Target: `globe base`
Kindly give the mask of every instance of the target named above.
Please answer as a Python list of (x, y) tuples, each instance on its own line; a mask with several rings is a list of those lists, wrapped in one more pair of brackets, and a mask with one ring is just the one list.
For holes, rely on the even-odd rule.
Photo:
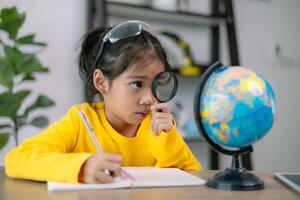
[(249, 172), (244, 168), (238, 168), (234, 169), (232, 168), (228, 168), (218, 173), (212, 178), (207, 181), (207, 186), (218, 189), (227, 190), (256, 190), (263, 189), (264, 187), (264, 183), (260, 178)]

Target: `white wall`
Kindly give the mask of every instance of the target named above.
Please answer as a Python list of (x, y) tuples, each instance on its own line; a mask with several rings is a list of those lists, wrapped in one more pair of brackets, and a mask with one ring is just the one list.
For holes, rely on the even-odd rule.
[[(274, 125), (268, 135), (260, 141), (254, 145), (253, 162), (255, 170), (300, 172), (300, 108), (299, 104), (300, 94), (300, 39), (299, 35), (300, 29), (300, 11), (300, 0), (289, 0), (285, 1), (277, 0), (246, 0), (242, 1), (234, 0), (234, 6), (237, 23), (237, 30), (239, 41), (241, 64), (251, 68), (264, 75), (271, 84), (276, 94), (276, 117)], [(281, 48), (281, 55), (276, 59), (274, 47), (278, 44)], [(222, 167), (229, 166), (229, 158), (224, 158)]]
[[(33, 88), (34, 92), (31, 99), (35, 98), (39, 93), (43, 93), (50, 97), (56, 102), (55, 106), (46, 110), (39, 111), (49, 117), (51, 123), (63, 116), (71, 105), (81, 102), (83, 97), (82, 85), (78, 74), (77, 61), (78, 50), (76, 50), (79, 40), (86, 31), (87, 11), (86, 0), (49, 0), (45, 1), (33, 0), (0, 0), (0, 8), (16, 5), (19, 11), (26, 13), (26, 18), (24, 26), (21, 30), (20, 34), (36, 33), (36, 39), (49, 44), (39, 56), (43, 64), (50, 68), (50, 73), (37, 75), (37, 81), (33, 84), (27, 86)], [(20, 130), (20, 141), (23, 141), (26, 137), (30, 137), (39, 133), (41, 129), (29, 127)], [(0, 151), (0, 166), (3, 165), (4, 156), (14, 145), (12, 137), (7, 146)]]

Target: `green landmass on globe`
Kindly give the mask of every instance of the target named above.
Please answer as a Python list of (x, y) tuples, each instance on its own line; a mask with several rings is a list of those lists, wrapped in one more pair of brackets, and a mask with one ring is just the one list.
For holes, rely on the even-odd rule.
[(253, 144), (267, 134), (274, 122), (275, 106), (275, 95), (270, 85), (264, 78), (248, 68), (242, 67), (226, 67), (224, 66), (213, 72), (207, 80), (201, 93), (200, 104), (200, 113), (203, 127), (208, 137), (216, 143), (225, 147), (238, 148), (244, 147)]

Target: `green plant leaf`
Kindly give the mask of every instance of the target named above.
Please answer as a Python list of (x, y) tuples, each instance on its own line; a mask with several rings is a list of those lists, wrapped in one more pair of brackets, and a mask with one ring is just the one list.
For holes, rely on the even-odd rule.
[(31, 34), (29, 35), (28, 35), (21, 37), (17, 40), (18, 44), (26, 44), (33, 45), (44, 46), (42, 47), (46, 46), (46, 44), (41, 42), (35, 42), (34, 40), (35, 34)]
[(37, 127), (42, 128), (48, 125), (49, 123), (49, 121), (47, 117), (43, 116), (37, 116), (39, 117), (35, 117), (29, 124), (30, 124)]
[(27, 108), (25, 110), (24, 115), (27, 116), (28, 116), (29, 113), (38, 108), (44, 108), (52, 106), (55, 104), (51, 99), (44, 95), (39, 95), (35, 102)]
[(18, 74), (18, 68), (21, 68), (19, 67), (18, 67), (25, 58), (27, 56), (24, 54), (16, 48), (5, 45), (4, 47), (4, 51), (6, 56), (7, 63), (9, 63), (9, 67), (13, 70), (15, 74)]
[(18, 50), (17, 48), (8, 46), (4, 46), (4, 50), (8, 61), (15, 74), (17, 75), (21, 73), (41, 72), (48, 72), (49, 70), (42, 65), (35, 55), (29, 54), (25, 54)]
[(49, 69), (43, 66), (37, 58), (36, 56), (32, 55), (27, 55), (23, 61), (19, 66), (18, 64), (18, 70), (17, 68), (18, 73), (23, 73), (40, 72), (49, 72)]
[(23, 24), (26, 17), (25, 18), (25, 14), (20, 14), (16, 8), (17, 7), (14, 7), (10, 8), (5, 8), (1, 10), (0, 17), (0, 29), (6, 31), (11, 39), (15, 40), (19, 30)]
[(0, 129), (9, 128), (13, 127), (9, 124), (2, 124), (1, 126), (0, 124)]
[(23, 101), (31, 92), (32, 91), (26, 90), (22, 90), (15, 93), (9, 92), (5, 92), (1, 94), (0, 95), (0, 116), (4, 116), (9, 117), (12, 119), (16, 119), (17, 113)]
[(0, 133), (0, 149), (2, 149), (7, 143), (9, 139), (9, 134), (7, 133)]
[(22, 81), (33, 81), (37, 79), (30, 73), (27, 73), (26, 75), (25, 73), (22, 79)]
[(7, 87), (10, 91), (13, 86), (13, 81), (14, 73), (6, 59), (2, 58), (0, 58), (0, 84), (6, 87)]
[(35, 34), (31, 34), (29, 35), (23, 36), (17, 39), (17, 42), (20, 44), (30, 44), (34, 42), (34, 40)]

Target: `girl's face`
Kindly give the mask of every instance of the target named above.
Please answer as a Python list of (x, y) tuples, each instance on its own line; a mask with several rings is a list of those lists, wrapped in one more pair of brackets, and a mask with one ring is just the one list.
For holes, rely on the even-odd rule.
[(112, 126), (119, 132), (126, 129), (131, 128), (137, 127), (147, 115), (151, 112), (150, 108), (156, 101), (155, 97), (152, 94), (151, 89), (151, 85), (154, 78), (159, 72), (165, 71), (165, 67), (161, 61), (157, 58), (143, 66), (133, 66), (128, 68), (121, 74), (114, 79), (111, 83), (107, 89), (105, 94), (103, 94), (105, 105), (105, 112), (108, 119)]

